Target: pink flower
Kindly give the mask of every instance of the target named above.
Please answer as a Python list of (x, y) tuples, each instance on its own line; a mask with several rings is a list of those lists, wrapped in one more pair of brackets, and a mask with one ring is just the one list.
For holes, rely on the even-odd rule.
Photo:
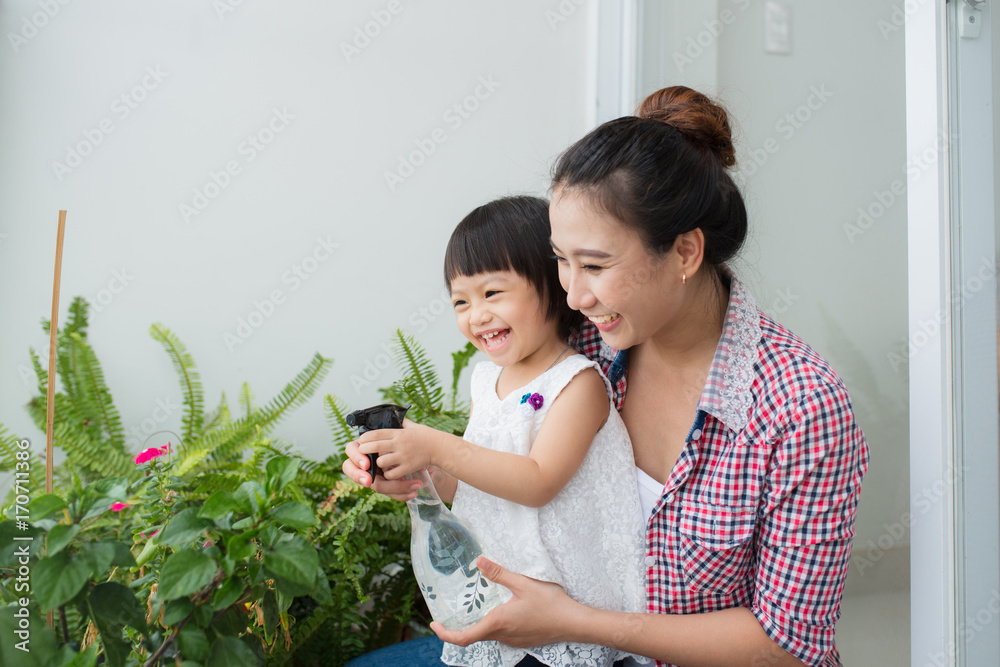
[(149, 461), (159, 457), (169, 452), (171, 447), (169, 441), (166, 446), (162, 448), (152, 447), (140, 452), (134, 459), (136, 465), (141, 465)]
[(116, 502), (110, 507), (111, 511), (117, 512), (121, 511), (130, 506), (128, 503)]
[(145, 533), (141, 532), (139, 533), (142, 538), (152, 537), (156, 535), (159, 531), (160, 530), (155, 530), (147, 536)]

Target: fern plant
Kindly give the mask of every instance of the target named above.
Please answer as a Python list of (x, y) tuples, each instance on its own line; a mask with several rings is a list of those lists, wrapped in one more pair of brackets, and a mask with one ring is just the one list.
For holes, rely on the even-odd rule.
[[(308, 664), (341, 664), (359, 655), (416, 634), (427, 634), (430, 620), (410, 565), (410, 520), (406, 506), (343, 478), (334, 487), (334, 492), (317, 512), (326, 527), (315, 535), (330, 578), (343, 583), (333, 588), (334, 604), (315, 611), (309, 621), (292, 627), (292, 650), (297, 658)], [(383, 401), (412, 406), (406, 416), (416, 422), (461, 435), (468, 423), (468, 406), (459, 399), (459, 378), (477, 349), (470, 343), (452, 355), (452, 381), (447, 394), (427, 353), (413, 337), (397, 329), (394, 339), (395, 362), (403, 377), (380, 391)], [(343, 448), (358, 435), (346, 422), (346, 414), (362, 406), (348, 407), (341, 399), (328, 394), (324, 396), (324, 408), (338, 455), (338, 470), (346, 456)], [(292, 654), (274, 656), (276, 666)], [(355, 605), (358, 598), (368, 603), (359, 610)]]
[[(272, 434), (280, 419), (312, 397), (331, 364), (318, 354), (275, 396), (260, 406), (248, 384), (239, 391), (238, 410), (231, 412), (224, 394), (214, 410), (207, 411), (198, 369), (183, 343), (165, 326), (154, 323), (150, 333), (166, 351), (180, 383), (183, 410), (176, 439), (164, 448), (150, 448), (134, 458), (98, 360), (87, 339), (87, 303), (77, 298), (57, 339), (60, 390), (55, 397), (55, 443), (67, 457), (56, 469), (56, 493), (32, 499), (27, 533), (15, 519), (13, 496), (0, 510), (0, 603), (20, 601), (16, 576), (13, 535), (29, 536), (33, 571), (43, 573), (31, 605), (30, 622), (44, 647), (34, 652), (37, 665), (136, 665), (195, 664), (341, 664), (367, 651), (399, 640), (409, 627), (423, 628), (428, 620), (409, 566), (409, 519), (404, 506), (350, 482), (342, 475), (343, 446), (357, 436), (344, 421), (348, 406), (330, 394), (323, 398), (336, 452), (320, 462), (297, 457), (291, 444)], [(468, 410), (458, 397), (458, 380), (475, 349), (471, 344), (453, 355), (451, 391), (446, 393), (426, 353), (413, 338), (397, 330), (396, 349), (402, 379), (382, 390), (383, 399), (414, 405), (409, 415), (414, 420), (456, 433), (464, 432)], [(0, 469), (13, 470), (23, 463), (28, 444), (0, 425)], [(35, 422), (44, 429), (47, 373), (35, 351), (30, 351), (39, 390), (27, 407)], [(0, 609), (0, 658), (13, 654), (6, 629), (17, 624), (12, 605)], [(28, 486), (43, 489), (43, 465), (31, 465)], [(56, 633), (39, 623), (39, 611), (57, 613)]]

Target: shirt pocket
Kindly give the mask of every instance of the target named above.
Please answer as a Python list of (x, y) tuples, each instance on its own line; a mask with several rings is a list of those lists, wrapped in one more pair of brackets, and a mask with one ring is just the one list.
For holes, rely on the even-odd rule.
[(689, 504), (682, 507), (679, 529), (682, 550), (683, 570), (688, 585), (695, 591), (722, 593), (730, 593), (746, 580), (753, 561), (753, 540), (756, 523), (756, 514), (753, 508), (731, 508), (697, 504)]
[(741, 507), (756, 506), (762, 494), (769, 461), (774, 445), (769, 442), (751, 438), (742, 434), (738, 437), (727, 441), (718, 452), (706, 452), (706, 464), (710, 469), (710, 475), (697, 499), (701, 502), (724, 507)]

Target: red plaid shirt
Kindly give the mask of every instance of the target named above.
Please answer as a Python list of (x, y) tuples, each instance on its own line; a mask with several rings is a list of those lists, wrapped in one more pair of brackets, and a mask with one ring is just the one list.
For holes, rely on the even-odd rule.
[[(687, 440), (647, 524), (647, 606), (651, 613), (693, 614), (739, 606), (748, 607), (774, 642), (807, 664), (827, 667), (841, 665), (833, 639), (850, 555), (858, 499), (869, 458), (867, 442), (855, 420), (845, 385), (828, 364), (801, 340), (760, 312), (744, 286), (734, 277), (722, 335)], [(572, 343), (602, 366), (615, 391), (616, 407), (620, 410), (626, 393), (627, 351), (615, 351), (603, 343), (596, 328), (587, 323)]]

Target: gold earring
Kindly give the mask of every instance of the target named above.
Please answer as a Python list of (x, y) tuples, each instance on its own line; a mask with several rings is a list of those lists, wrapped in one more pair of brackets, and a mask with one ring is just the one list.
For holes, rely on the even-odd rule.
[(682, 285), (685, 285), (686, 283), (686, 273), (682, 273)]

